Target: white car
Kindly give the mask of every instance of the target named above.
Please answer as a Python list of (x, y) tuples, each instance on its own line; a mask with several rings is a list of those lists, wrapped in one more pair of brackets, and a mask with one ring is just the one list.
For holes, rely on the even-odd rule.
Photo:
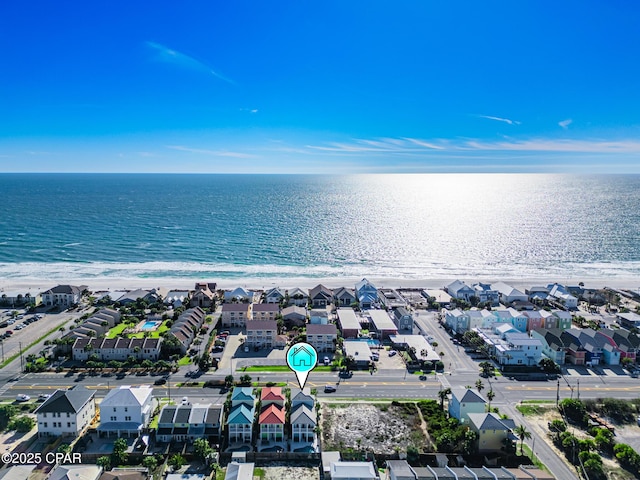
[(21, 402), (25, 402), (30, 400), (32, 398), (28, 395), (24, 394), (20, 394), (16, 396), (16, 401)]

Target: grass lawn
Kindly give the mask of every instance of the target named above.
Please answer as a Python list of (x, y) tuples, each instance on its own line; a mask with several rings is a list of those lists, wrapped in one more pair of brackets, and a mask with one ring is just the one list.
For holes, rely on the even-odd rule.
[(177, 362), (178, 366), (186, 366), (191, 364), (191, 360), (189, 356), (184, 356)]
[(516, 406), (516, 408), (522, 415), (527, 416), (541, 415), (551, 409), (547, 407), (542, 407), (538, 405), (534, 404), (525, 404)]
[[(285, 372), (290, 371), (289, 367), (285, 365), (259, 365), (257, 366), (251, 366), (238, 368), (237, 371), (248, 372)], [(314, 368), (313, 371), (320, 372), (331, 372), (331, 366), (326, 366), (322, 365)]]
[[(145, 333), (149, 333), (148, 338), (160, 338), (160, 334), (164, 332), (170, 330), (166, 323), (166, 321), (164, 321), (161, 326), (154, 331), (149, 332), (140, 332), (132, 334), (127, 335), (128, 338), (144, 338)], [(122, 335), (124, 330), (129, 327), (129, 324), (121, 323), (110, 329), (105, 338), (115, 338)]]
[[(523, 453), (530, 458), (531, 462), (538, 468), (545, 472), (550, 473), (546, 466), (534, 455), (532, 451), (528, 445), (524, 444), (523, 447)], [(517, 447), (519, 450), (519, 441)]]

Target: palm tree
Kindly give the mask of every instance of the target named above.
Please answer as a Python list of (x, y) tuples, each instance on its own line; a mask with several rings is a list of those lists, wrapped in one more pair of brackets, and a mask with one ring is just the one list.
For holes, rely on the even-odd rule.
[(521, 446), (521, 456), (523, 452), (523, 444), (525, 439), (531, 439), (532, 435), (530, 431), (528, 431), (525, 425), (518, 425), (515, 429), (514, 431), (516, 435), (520, 438)]
[(484, 389), (484, 385), (482, 381), (479, 379), (478, 379), (475, 384), (476, 389), (480, 392)]
[(493, 399), (494, 399), (496, 395), (494, 391), (492, 390), (493, 389), (489, 390), (487, 394), (487, 399), (489, 400), (489, 404), (488, 406), (490, 412), (491, 410), (491, 403)]
[(438, 394), (438, 395), (440, 399), (440, 407), (442, 411), (444, 408), (443, 403), (444, 405), (444, 400), (451, 392), (451, 388), (446, 388), (444, 389), (439, 391)]

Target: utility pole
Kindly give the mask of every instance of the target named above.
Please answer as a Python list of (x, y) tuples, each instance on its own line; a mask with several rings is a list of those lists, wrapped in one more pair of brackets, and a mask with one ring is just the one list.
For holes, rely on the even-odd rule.
[(559, 390), (560, 386), (560, 381), (558, 378), (557, 383), (557, 393), (556, 404), (557, 408), (559, 406), (560, 394)]
[(21, 373), (24, 373), (24, 364), (22, 352), (22, 345), (20, 341), (19, 344), (19, 351), (21, 367)]
[(577, 379), (577, 398), (579, 401), (580, 397), (579, 384), (579, 379)]

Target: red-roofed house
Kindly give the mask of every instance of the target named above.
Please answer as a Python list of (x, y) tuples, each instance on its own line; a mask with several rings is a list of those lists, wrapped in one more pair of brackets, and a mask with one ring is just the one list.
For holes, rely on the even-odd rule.
[(284, 440), (284, 435), (285, 413), (284, 408), (280, 408), (275, 404), (271, 404), (264, 409), (263, 409), (259, 417), (260, 437), (261, 442), (280, 442)]
[(272, 404), (276, 405), (283, 410), (286, 398), (282, 391), (282, 387), (264, 387), (261, 392), (261, 403), (262, 409)]

